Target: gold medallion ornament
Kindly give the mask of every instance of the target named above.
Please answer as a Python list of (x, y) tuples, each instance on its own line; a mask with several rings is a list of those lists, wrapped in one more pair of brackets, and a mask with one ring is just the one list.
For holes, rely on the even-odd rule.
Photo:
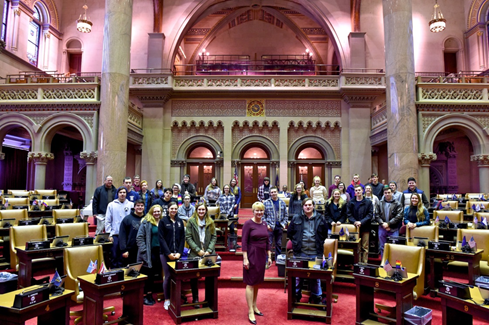
[(247, 111), (246, 115), (249, 117), (258, 117), (265, 116), (265, 100), (247, 100)]

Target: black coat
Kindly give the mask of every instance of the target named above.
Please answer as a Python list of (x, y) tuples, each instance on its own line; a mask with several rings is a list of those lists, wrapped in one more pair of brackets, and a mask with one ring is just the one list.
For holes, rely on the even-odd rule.
[(188, 191), (188, 192), (191, 197), (191, 201), (193, 201), (196, 195), (196, 190), (195, 186), (191, 183), (186, 184), (182, 182), (181, 185), (181, 189), (180, 193), (182, 194), (182, 200), (184, 196), (186, 191)]
[[(292, 241), (294, 255), (298, 255), (301, 254), (302, 248), (302, 243), (304, 227), (305, 218), (308, 218), (302, 213), (294, 216), (288, 228), (287, 233), (288, 238)], [(321, 215), (317, 214), (314, 210), (315, 220), (314, 228), (316, 232), (316, 251), (317, 257), (322, 258), (324, 251), (324, 241), (327, 237), (328, 229), (325, 218)]]
[(347, 219), (347, 203), (345, 202), (339, 210), (339, 218), (335, 218), (334, 215), (334, 206), (333, 208), (334, 203), (331, 201), (326, 204), (325, 211), (325, 218), (329, 228), (332, 222), (337, 222), (346, 223)]
[(371, 227), (371, 222), (373, 218), (373, 205), (371, 200), (363, 198), (358, 208), (359, 209), (355, 209), (355, 203), (356, 197), (353, 197), (347, 204), (347, 215), (349, 222), (353, 224), (354, 222), (359, 221), (361, 222), (360, 232), (365, 232), (370, 231)]
[[(107, 189), (104, 184), (101, 186), (96, 188), (96, 189), (93, 196), (92, 205), (92, 211), (93, 215), (102, 214), (106, 214), (107, 207), (110, 202), (108, 200), (108, 193)], [(112, 185), (113, 196), (112, 200), (116, 199), (117, 193), (117, 189)]]
[(119, 236), (119, 245), (120, 249), (123, 253), (127, 251), (133, 251), (138, 249), (136, 239), (143, 215), (141, 218), (134, 214), (134, 211), (133, 211), (123, 219), (120, 225)]
[(175, 222), (171, 221), (169, 216), (165, 216), (159, 221), (158, 228), (158, 233), (160, 245), (160, 252), (166, 256), (170, 255), (172, 253), (176, 253), (183, 254), (184, 247), (185, 241), (185, 230), (183, 222), (178, 216), (175, 216)]

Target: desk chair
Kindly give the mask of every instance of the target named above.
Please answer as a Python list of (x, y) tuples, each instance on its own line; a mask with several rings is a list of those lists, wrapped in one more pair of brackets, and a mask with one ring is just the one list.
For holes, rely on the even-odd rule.
[(463, 211), (457, 211), (439, 210), (435, 210), (433, 214), (433, 218), (435, 221), (438, 216), (439, 220), (440, 221), (444, 221), (445, 217), (448, 217), (451, 222), (454, 223), (461, 223), (464, 221), (463, 218)]
[(475, 215), (478, 219), (478, 222), (481, 222), (482, 218), (483, 217), (487, 219), (489, 223), (489, 212), (476, 212)]
[[(343, 228), (345, 232), (347, 228), (350, 233), (355, 232), (357, 232), (360, 237), (360, 232), (359, 228), (352, 224), (341, 224), (341, 226), (336, 226), (336, 224), (332, 226), (331, 234), (339, 234), (342, 228)], [(347, 258), (352, 261), (350, 264), (353, 264), (353, 259), (354, 254), (352, 249), (338, 249), (338, 255), (343, 256), (352, 256)]]
[(463, 196), (461, 194), (437, 194), (436, 199), (439, 200), (449, 200), (453, 199), (453, 196), (455, 195), (457, 199), (459, 199)]
[(333, 274), (333, 282), (336, 275), (337, 268), (336, 266), (337, 262), (338, 248), (338, 240), (334, 239), (326, 239), (323, 246), (324, 247), (323, 254), (327, 259), (329, 255), (330, 252), (332, 256)]
[(41, 205), (41, 210), (44, 211), (48, 209), (53, 209), (54, 206), (59, 206), (59, 200), (57, 199), (42, 199), (41, 201), (47, 204), (49, 206), (47, 207), (43, 206), (45, 205)]
[(486, 200), (488, 196), (483, 193), (467, 193), (466, 192), (465, 199), (470, 201), (471, 200), (479, 200), (481, 196), (482, 194)]
[(428, 238), (429, 241), (438, 241), (439, 239), (439, 230), (438, 226), (420, 226), (422, 227), (417, 227), (413, 229), (406, 227), (406, 239), (407, 237), (410, 242), (412, 242), (414, 237), (424, 237)]
[(87, 236), (89, 235), (88, 224), (86, 223), (68, 223), (64, 224), (56, 224), (55, 227), (55, 236), (64, 236), (68, 235), (69, 237), (69, 241), (71, 241), (76, 237)]
[(446, 207), (447, 205), (450, 206), (451, 209), (453, 209), (457, 210), (458, 208), (458, 206), (459, 202), (457, 201), (450, 201), (452, 200), (448, 201), (442, 202), (442, 207)]
[[(77, 303), (83, 303), (84, 295), (79, 289), (79, 283), (78, 276), (84, 275), (88, 274), (86, 269), (91, 261), (97, 261), (97, 267), (99, 268), (104, 260), (103, 257), (103, 251), (102, 246), (99, 245), (95, 246), (84, 246), (68, 248), (64, 249), (64, 270), (66, 275), (65, 284), (65, 289), (74, 290), (75, 294), (71, 296), (72, 300)], [(70, 311), (70, 316), (76, 316), (74, 323), (77, 324), (82, 320), (83, 310), (78, 311)], [(115, 308), (113, 306), (104, 308), (103, 312), (111, 312), (111, 316), (115, 314)], [(108, 316), (104, 314), (104, 320), (107, 320)]]
[(30, 191), (22, 190), (8, 190), (8, 194), (10, 194), (15, 198), (28, 198), (31, 193)]
[(17, 226), (19, 220), (27, 220), (28, 218), (28, 214), (27, 209), (16, 209), (14, 210), (0, 210), (0, 220), (3, 219), (15, 219), (15, 224), (13, 225)]
[(220, 208), (218, 206), (214, 206), (210, 207), (209, 205), (208, 210), (208, 215), (213, 219), (218, 218), (220, 214)]
[(41, 199), (57, 199), (57, 190), (35, 190), (34, 192), (35, 194), (39, 194), (41, 197)]
[(290, 198), (288, 198), (282, 197), (284, 198), (280, 198), (283, 200), (287, 207), (289, 207)]
[[(467, 215), (472, 215), (476, 212), (472, 209), (473, 204), (474, 205), (484, 206), (484, 210), (488, 210), (489, 208), (489, 202), (487, 201), (471, 200), (466, 203), (466, 211)], [(9, 201), (10, 203), (10, 200)]]
[[(15, 247), (25, 247), (25, 243), (34, 239), (47, 240), (47, 231), (45, 225), (34, 225), (30, 226), (16, 226), (10, 227), (10, 267), (13, 269), (18, 270), (18, 260)], [(48, 261), (55, 260), (52, 258), (42, 258), (34, 261), (37, 262)]]
[(53, 220), (54, 224), (58, 224), (57, 218), (58, 219), (74, 219), (73, 222), (76, 223), (77, 221), (77, 217), (80, 216), (80, 210), (78, 209), (54, 209), (53, 212)]
[(20, 207), (27, 209), (29, 205), (29, 199), (28, 197), (22, 198), (17, 198), (13, 197), (15, 198), (7, 198), (9, 206), (8, 205), (7, 209), (16, 209), (15, 207), (19, 208)]
[[(382, 258), (381, 265), (385, 265), (386, 259), (390, 260), (391, 266), (397, 260), (401, 261), (403, 267), (405, 267), (409, 273), (413, 273), (418, 275), (416, 286), (413, 289), (413, 299), (416, 300), (424, 293), (425, 287), (425, 248), (412, 246), (392, 244), (386, 243), (384, 247), (384, 254)], [(379, 304), (375, 304), (375, 307), (379, 310), (385, 310), (389, 312), (388, 317), (395, 317), (396, 313), (396, 307), (392, 307)]]
[[(477, 249), (484, 249), (481, 259), (480, 264), (480, 275), (489, 275), (489, 267), (488, 263), (489, 259), (489, 230), (485, 230), (481, 229), (477, 230), (471, 229), (458, 229), (457, 234), (457, 241), (462, 241), (464, 236), (468, 242), (472, 236), (477, 244)], [(452, 261), (448, 263), (448, 265), (461, 266), (467, 267), (467, 263), (465, 262)]]

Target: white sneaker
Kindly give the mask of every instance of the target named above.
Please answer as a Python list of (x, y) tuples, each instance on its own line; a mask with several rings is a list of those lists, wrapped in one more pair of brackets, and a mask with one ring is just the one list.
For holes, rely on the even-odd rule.
[(165, 300), (164, 305), (164, 309), (167, 310), (169, 309), (170, 301), (169, 300)]

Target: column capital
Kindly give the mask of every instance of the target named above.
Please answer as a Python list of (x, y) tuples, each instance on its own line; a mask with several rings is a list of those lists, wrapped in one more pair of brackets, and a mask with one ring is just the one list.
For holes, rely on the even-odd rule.
[(94, 164), (95, 164), (96, 161), (98, 156), (98, 153), (94, 151), (89, 152), (85, 151), (81, 152), (80, 153), (80, 158), (84, 160), (87, 165)]
[(434, 153), (419, 153), (418, 155), (418, 159), (422, 167), (429, 167), (432, 161), (437, 159), (437, 155)]
[(48, 161), (54, 159), (54, 154), (45, 152), (29, 152), (28, 155), (28, 160), (34, 162), (34, 164), (39, 165), (47, 164)]
[(477, 162), (479, 168), (480, 167), (489, 167), (489, 155), (487, 154), (482, 154), (480, 155), (473, 155), (470, 157), (470, 161), (474, 161)]

